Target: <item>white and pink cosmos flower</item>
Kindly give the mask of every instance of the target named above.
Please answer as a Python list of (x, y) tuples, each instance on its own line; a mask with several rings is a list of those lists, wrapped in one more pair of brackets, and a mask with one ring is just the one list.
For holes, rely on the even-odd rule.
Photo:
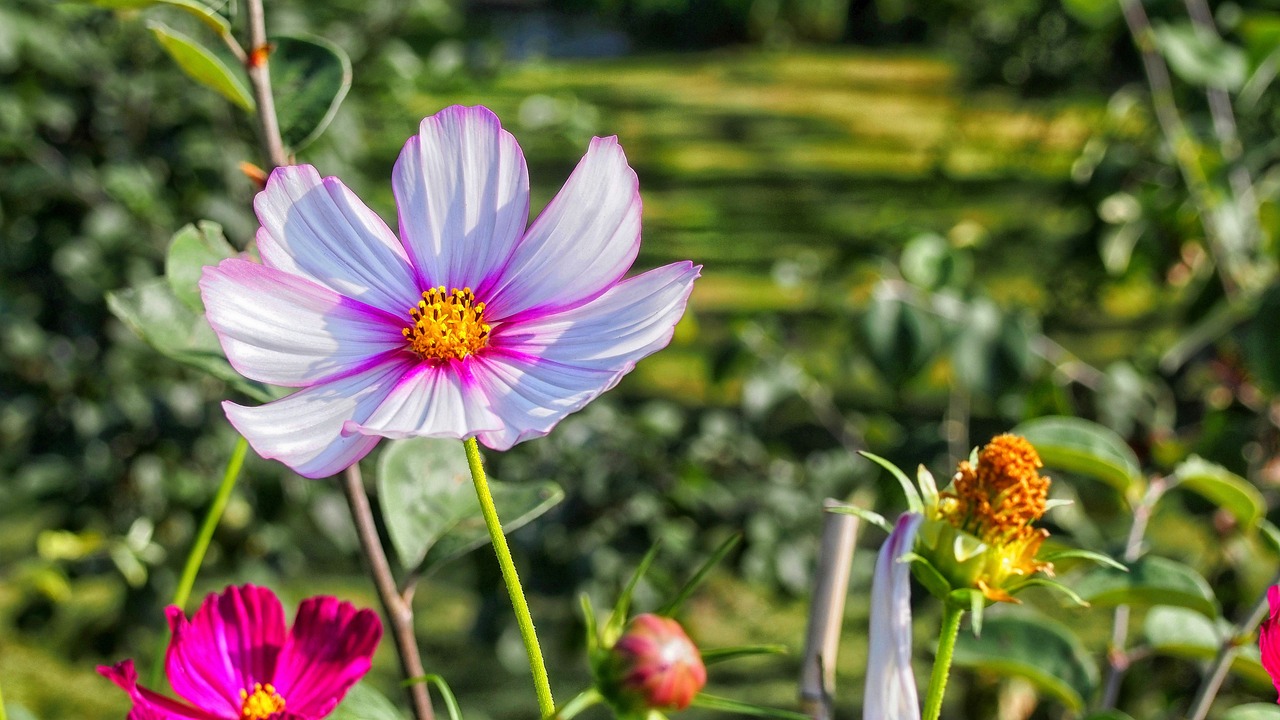
[(615, 137), (595, 139), (561, 190), (528, 228), (529, 196), (527, 169), (520, 146), (487, 108), (453, 106), (427, 118), (403, 148), (392, 174), (400, 231), (398, 237), (340, 181), (305, 165), (276, 168), (253, 204), (262, 225), (256, 237), (262, 264), (236, 258), (205, 269), (200, 285), (207, 316), (235, 370), (266, 384), (302, 388), (286, 397), (255, 408), (224, 402), (228, 418), (261, 456), (279, 460), (304, 476), (318, 478), (339, 472), (369, 453), (381, 438), (421, 436), (476, 439), (497, 451), (548, 433), (559, 421), (613, 386), (643, 358), (668, 344), (701, 268), (689, 262), (676, 262), (624, 280), (640, 246), (641, 204), (637, 179)]

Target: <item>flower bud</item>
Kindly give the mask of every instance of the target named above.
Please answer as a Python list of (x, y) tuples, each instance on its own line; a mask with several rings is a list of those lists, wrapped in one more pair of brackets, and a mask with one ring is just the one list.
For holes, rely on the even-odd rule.
[(601, 691), (615, 706), (624, 711), (644, 709), (677, 710), (687, 708), (706, 683), (706, 670), (698, 650), (676, 620), (652, 614), (641, 614), (630, 621), (618, 641), (608, 650), (598, 670), (598, 677)]

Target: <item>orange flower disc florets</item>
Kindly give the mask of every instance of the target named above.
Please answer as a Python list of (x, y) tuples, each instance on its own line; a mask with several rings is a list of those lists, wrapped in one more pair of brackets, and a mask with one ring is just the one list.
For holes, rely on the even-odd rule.
[(477, 302), (471, 288), (454, 289), (448, 292), (441, 286), (424, 291), (418, 305), (408, 310), (413, 324), (401, 330), (409, 348), (423, 360), (443, 361), (463, 359), (487, 346), (491, 327), (484, 319), (485, 302)]
[(1009, 433), (996, 437), (980, 451), (976, 466), (966, 461), (960, 463), (953, 484), (953, 490), (947, 494), (957, 500), (954, 510), (947, 514), (953, 525), (974, 534), (988, 542), (999, 543), (1028, 538), (1039, 533), (1028, 526), (1045, 513), (1050, 478), (1039, 475), (1038, 470), (1043, 464), (1033, 446), (1025, 439)]

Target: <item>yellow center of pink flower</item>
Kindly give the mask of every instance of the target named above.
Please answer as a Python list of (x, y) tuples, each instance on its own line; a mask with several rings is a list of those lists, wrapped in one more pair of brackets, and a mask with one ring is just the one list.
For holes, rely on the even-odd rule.
[(285, 699), (278, 694), (272, 684), (255, 683), (252, 693), (247, 690), (241, 689), (240, 694), (242, 699), (241, 720), (267, 720), (276, 713), (281, 712), (285, 709)]
[(402, 331), (412, 351), (425, 360), (462, 359), (486, 346), (491, 328), (484, 320), (485, 303), (477, 302), (470, 288), (454, 289), (446, 294), (444, 286), (424, 291), (418, 305), (408, 311), (414, 323)]

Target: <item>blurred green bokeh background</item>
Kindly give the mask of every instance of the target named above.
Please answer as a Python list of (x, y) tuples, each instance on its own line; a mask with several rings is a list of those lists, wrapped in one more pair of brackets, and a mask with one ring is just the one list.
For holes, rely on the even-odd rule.
[[(535, 210), (551, 198), (594, 135), (617, 135), (639, 177), (645, 206), (641, 269), (686, 258), (706, 265), (672, 347), (642, 363), (618, 388), (543, 438), (486, 460), (502, 481), (554, 480), (567, 490), (566, 502), (512, 537), (562, 695), (586, 677), (574, 596), (585, 590), (603, 607), (655, 539), (665, 548), (638, 601), (642, 606), (676, 585), (732, 531), (746, 539), (688, 611), (695, 636), (711, 646), (743, 642), (801, 643), (823, 497), (858, 497), (891, 515), (901, 507), (889, 481), (850, 451), (861, 448), (944, 475), (969, 448), (1031, 416), (1077, 414), (1115, 428), (1157, 472), (1195, 451), (1255, 481), (1271, 496), (1277, 483), (1274, 314), (1276, 104), (1260, 71), (1274, 61), (1280, 25), (1271, 3), (1219, 5), (1216, 19), (1258, 85), (1236, 85), (1238, 153), (1216, 146), (1202, 91), (1172, 57), (1192, 144), (1214, 199), (1257, 224), (1249, 242), (1215, 247), (1151, 110), (1148, 86), (1116, 4), (1083, 0), (573, 0), (564, 3), (274, 0), (266, 5), (272, 33), (309, 32), (332, 40), (352, 57), (355, 83), (330, 128), (298, 158), (342, 179), (386, 219), (395, 217), (388, 179), (398, 150), (422, 117), (453, 103), (488, 105), (518, 138), (529, 161)], [(218, 406), (229, 388), (161, 357), (107, 312), (105, 293), (160, 275), (169, 237), (184, 223), (212, 219), (241, 247), (257, 227), (240, 161), (262, 162), (249, 121), (220, 97), (187, 81), (152, 40), (140, 14), (41, 0), (13, 0), (0, 7), (0, 682), (7, 702), (38, 718), (123, 717), (127, 700), (91, 671), (98, 662), (151, 657), (182, 561), (235, 440)], [(292, 604), (309, 594), (334, 593), (374, 605), (339, 489), (251, 456), (196, 589), (249, 581), (273, 586)], [(416, 600), (426, 665), (452, 682), (470, 718), (526, 716), (533, 709), (519, 646), (490, 553), (480, 550), (428, 579)], [(1252, 603), (1276, 559), (1191, 500), (1156, 516), (1151, 544), (1201, 569), (1228, 609)], [(794, 702), (795, 655), (713, 671), (713, 691), (782, 706)], [(841, 663), (840, 712), (859, 707), (871, 551), (857, 553)], [(1192, 664), (1171, 661), (1135, 670), (1125, 690), (1138, 708), (1185, 704)], [(961, 677), (950, 700), (969, 717), (992, 717), (1019, 687), (981, 673)], [(1118, 545), (1128, 523), (1103, 490), (1076, 486), (1087, 524)], [(1102, 650), (1110, 615), (1062, 611)], [(1252, 205), (1240, 204), (1227, 175), (1236, 166), (1253, 173)], [(394, 693), (394, 661), (386, 647), (371, 682)], [(1152, 16), (1185, 23), (1181, 3), (1154, 2)], [(160, 10), (146, 13), (196, 34), (185, 15)], [(1266, 688), (1243, 684), (1227, 691), (1264, 700)], [(1227, 301), (1232, 321), (1202, 323)], [(1061, 716), (1049, 701), (1029, 711), (1036, 717)]]

